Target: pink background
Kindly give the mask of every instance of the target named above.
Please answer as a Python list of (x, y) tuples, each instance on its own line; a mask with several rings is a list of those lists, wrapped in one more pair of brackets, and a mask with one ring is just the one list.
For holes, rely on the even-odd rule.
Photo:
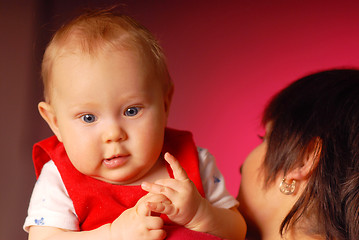
[(169, 127), (191, 130), (198, 145), (209, 149), (216, 158), (219, 167), (225, 177), (229, 191), (236, 197), (240, 181), (238, 170), (247, 155), (259, 142), (257, 135), (262, 133), (259, 123), (261, 112), (268, 99), (276, 92), (297, 78), (314, 71), (336, 67), (359, 67), (359, 1), (305, 0), (259, 0), (219, 1), (209, 0), (189, 1), (139, 0), (113, 1), (27, 0), (25, 6), (21, 0), (1, 2), (0, 7), (0, 28), (2, 32), (0, 39), (0, 50), (2, 58), (0, 62), (0, 81), (2, 118), (0, 118), (1, 134), (0, 141), (1, 151), (0, 183), (3, 190), (0, 199), (0, 239), (25, 239), (26, 235), (21, 229), (35, 178), (31, 160), (31, 147), (33, 143), (49, 135), (48, 128), (38, 115), (36, 108), (37, 103), (41, 98), (41, 92), (38, 71), (44, 45), (48, 40), (50, 32), (70, 16), (85, 6), (102, 6), (109, 3), (126, 3), (124, 9), (150, 29), (159, 39), (167, 55), (169, 68), (176, 88), (169, 120)]
[(191, 130), (198, 145), (209, 149), (216, 158), (219, 167), (225, 177), (229, 191), (236, 196), (240, 182), (239, 167), (247, 155), (259, 142), (257, 135), (262, 133), (259, 123), (262, 109), (269, 98), (280, 89), (299, 77), (314, 71), (335, 67), (359, 66), (359, 2), (337, 1), (234, 1), (230, 4), (218, 1), (218, 3), (204, 4), (150, 4), (143, 10), (137, 10), (138, 17), (159, 37), (167, 55), (169, 66), (175, 85), (175, 94), (168, 125), (178, 128)]

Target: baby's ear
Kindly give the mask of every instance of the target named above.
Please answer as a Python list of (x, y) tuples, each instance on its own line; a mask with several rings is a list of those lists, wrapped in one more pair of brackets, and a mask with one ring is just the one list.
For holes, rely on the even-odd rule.
[(303, 180), (308, 179), (311, 175), (314, 169), (316, 168), (320, 158), (320, 155), (322, 147), (322, 142), (320, 138), (314, 138), (308, 146), (306, 153), (304, 154), (304, 158), (301, 165), (292, 170), (288, 172), (287, 177), (287, 179)]
[(62, 141), (60, 132), (58, 126), (56, 115), (52, 106), (48, 103), (44, 102), (40, 102), (38, 105), (38, 109), (40, 114), (42, 117), (47, 123), (53, 132), (57, 137), (60, 142)]
[(171, 103), (173, 94), (174, 92), (174, 87), (172, 83), (171, 85), (166, 93), (165, 93), (164, 97), (165, 111), (168, 118)]

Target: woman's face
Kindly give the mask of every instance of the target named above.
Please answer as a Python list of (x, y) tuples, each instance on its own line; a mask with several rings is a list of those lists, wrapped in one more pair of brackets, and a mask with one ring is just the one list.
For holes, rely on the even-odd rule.
[(242, 165), (240, 169), (241, 177), (241, 183), (239, 191), (237, 198), (240, 203), (239, 210), (242, 212), (247, 222), (249, 232), (252, 227), (256, 229), (261, 216), (261, 211), (258, 210), (265, 208), (266, 202), (263, 197), (264, 193), (263, 188), (263, 180), (260, 168), (266, 154), (267, 144), (264, 139), (262, 143), (261, 143), (255, 148), (252, 151), (247, 157), (245, 161)]
[[(265, 183), (264, 174), (264, 170), (262, 166), (267, 150), (267, 139), (265, 136), (262, 143), (261, 143), (250, 153), (241, 167), (240, 171), (242, 176), (241, 183), (238, 196), (237, 197), (240, 203), (239, 209), (246, 219), (248, 227), (248, 232), (261, 232), (263, 227), (273, 223), (273, 217), (276, 211), (280, 211), (283, 197), (278, 189), (281, 179), (279, 178), (268, 185)], [(268, 133), (268, 128), (266, 128), (266, 129)]]

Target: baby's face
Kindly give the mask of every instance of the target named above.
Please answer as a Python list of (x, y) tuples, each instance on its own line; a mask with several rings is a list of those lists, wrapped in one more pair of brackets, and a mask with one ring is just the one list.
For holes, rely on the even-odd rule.
[(154, 166), (161, 152), (167, 118), (167, 99), (163, 92), (163, 87), (160, 80), (154, 79), (154, 75), (144, 59), (134, 51), (116, 51), (104, 53), (96, 57), (91, 57), (78, 54), (68, 54), (56, 60), (53, 68), (52, 77), (51, 103), (56, 117), (59, 138), (63, 143), (71, 161), (76, 168), (84, 174), (108, 182), (118, 184), (128, 184), (135, 181), (143, 176)]

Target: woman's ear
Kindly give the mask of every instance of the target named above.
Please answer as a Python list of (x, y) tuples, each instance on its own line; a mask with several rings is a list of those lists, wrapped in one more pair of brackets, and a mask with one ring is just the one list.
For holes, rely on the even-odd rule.
[(321, 139), (317, 137), (318, 138), (314, 138), (308, 146), (307, 150), (304, 155), (301, 165), (288, 172), (287, 176), (285, 177), (289, 180), (293, 179), (296, 180), (303, 180), (308, 179), (311, 175), (314, 169), (316, 168), (320, 158), (320, 155), (322, 147), (322, 143)]
[(58, 126), (56, 115), (52, 106), (48, 103), (44, 102), (40, 102), (38, 105), (38, 109), (40, 114), (42, 117), (47, 123), (53, 132), (57, 137), (60, 142), (62, 142), (61, 135)]

